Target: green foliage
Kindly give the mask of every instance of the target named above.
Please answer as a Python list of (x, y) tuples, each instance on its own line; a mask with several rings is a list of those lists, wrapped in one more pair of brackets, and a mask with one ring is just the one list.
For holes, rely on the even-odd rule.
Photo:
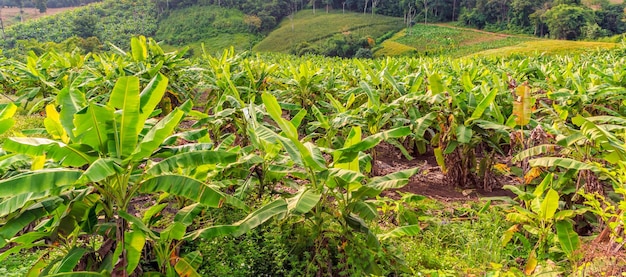
[[(2, 48), (7, 49), (15, 47), (18, 41), (23, 40), (35, 39), (41, 42), (53, 42), (60, 43), (74, 36), (85, 38), (96, 36), (100, 42), (111, 43), (118, 46), (127, 47), (130, 36), (143, 35), (153, 36), (157, 29), (156, 15), (153, 1), (142, 0), (140, 1), (106, 1), (64, 12), (50, 17), (46, 17), (11, 26), (6, 29), (7, 40), (2, 42)], [(13, 55), (23, 54), (16, 51)]]
[(73, 34), (79, 37), (84, 38), (92, 37), (96, 35), (96, 27), (99, 19), (98, 15), (94, 14), (87, 14), (85, 15), (80, 15), (75, 18), (72, 22)]
[(373, 55), (371, 50), (367, 48), (359, 48), (354, 55), (355, 58), (373, 58)]
[[(195, 62), (183, 58), (184, 53), (166, 53), (152, 38), (132, 37), (128, 50), (87, 54), (51, 51), (28, 54), (23, 60), (0, 59), (0, 82), (10, 99), (21, 97), (19, 103), (0, 111), (0, 131), (8, 130), (12, 113), (26, 107), (33, 113), (45, 114), (40, 130), (23, 131), (27, 135), (5, 139), (0, 159), (0, 247), (7, 247), (0, 260), (27, 249), (58, 249), (59, 259), (43, 260), (32, 266), (48, 273), (71, 271), (113, 272), (120, 275), (138, 270), (169, 275), (222, 274), (232, 261), (259, 267), (231, 266), (241, 274), (362, 275), (485, 273), (467, 266), (497, 273), (513, 267), (515, 258), (524, 258), (527, 274), (544, 270), (568, 271), (579, 258), (577, 250), (584, 240), (573, 229), (598, 222), (576, 201), (577, 191), (608, 191), (624, 183), (624, 125), (624, 48), (560, 56), (508, 56), (504, 58), (387, 58), (378, 60), (238, 54), (230, 48), (218, 56), (207, 54)], [(471, 192), (500, 188), (502, 180), (526, 186), (511, 186), (523, 204), (508, 205), (507, 216), (514, 229), (490, 205), (466, 206), (449, 211), (418, 196), (402, 195), (399, 201), (379, 200), (384, 191), (404, 187), (421, 167), (396, 169), (381, 158), (381, 142), (408, 159), (423, 158), (423, 154), (434, 155), (447, 182)], [(602, 221), (622, 214), (596, 208), (604, 205), (588, 199), (587, 203)], [(229, 254), (217, 264), (208, 264), (216, 253)], [(264, 263), (260, 253), (272, 253), (276, 258)], [(431, 242), (442, 242), (440, 234), (453, 238), (433, 247)], [(504, 247), (493, 239), (503, 237), (508, 244)], [(188, 99), (200, 101), (194, 110)], [(237, 255), (239, 250), (256, 254)]]
[(523, 230), (538, 239), (530, 254), (526, 264), (526, 272), (533, 272), (537, 264), (537, 259), (545, 259), (561, 253), (549, 249), (555, 246), (560, 246), (560, 249), (573, 264), (580, 258), (577, 251), (580, 246), (580, 239), (577, 233), (573, 229), (573, 225), (570, 220), (575, 216), (583, 214), (588, 210), (584, 209), (572, 210), (559, 209), (559, 200), (560, 196), (557, 191), (553, 189), (553, 174), (548, 174), (543, 180), (535, 189), (533, 193), (524, 192), (516, 187), (506, 187), (517, 194), (520, 200), (524, 202), (523, 206), (514, 206), (512, 210), (507, 214), (507, 220), (515, 224), (505, 232), (502, 238), (502, 245), (508, 244), (517, 232)]
[(605, 1), (568, 1), (523, 0), (503, 1), (493, 1), (479, 0), (463, 4), (458, 21), (468, 26), (495, 31), (519, 32), (544, 37), (548, 32), (553, 38), (566, 39), (595, 38), (591, 36), (582, 36), (581, 28), (589, 24), (593, 26), (597, 22), (599, 27), (595, 35), (603, 36), (615, 34), (615, 30), (620, 29), (624, 16), (622, 1), (613, 2)]
[[(454, 205), (450, 207), (422, 207), (430, 216), (427, 227), (412, 239), (407, 241), (398, 241), (398, 247), (401, 247), (406, 264), (416, 274), (420, 273), (425, 274), (441, 271), (453, 274), (463, 271), (467, 274), (481, 274), (494, 264), (503, 264), (507, 267), (516, 267), (515, 262), (509, 257), (525, 255), (527, 250), (511, 245), (503, 248), (499, 237), (512, 225), (504, 220), (505, 210), (500, 206), (480, 202)], [(481, 211), (482, 206), (487, 205), (487, 209)], [(473, 272), (466, 270), (471, 268), (477, 270)]]
[(328, 14), (320, 14), (314, 15), (308, 10), (298, 12), (292, 19), (284, 19), (277, 29), (272, 32), (254, 47), (254, 51), (267, 52), (285, 52), (289, 51), (301, 43), (308, 43), (314, 45), (322, 45), (331, 38), (339, 34), (350, 35), (355, 38), (359, 38), (369, 36), (375, 38), (381, 36), (390, 31), (399, 30), (402, 26), (402, 19), (376, 15), (374, 16), (355, 13), (348, 13), (344, 14), (336, 12)]
[(155, 38), (159, 41), (163, 41), (166, 44), (176, 46), (185, 46), (191, 44), (198, 44), (202, 42), (210, 53), (216, 53), (233, 46), (238, 50), (247, 50), (251, 48), (253, 44), (257, 39), (258, 35), (252, 21), (250, 21), (249, 16), (238, 10), (218, 7), (219, 6), (194, 6), (172, 11), (164, 18), (159, 21), (159, 27), (155, 34)]
[[(491, 49), (497, 50), (510, 48), (519, 49), (528, 43), (535, 43), (531, 39), (526, 37), (494, 34), (486, 33), (470, 29), (451, 26), (417, 24), (396, 34), (392, 37), (381, 44), (375, 51), (376, 56), (395, 56), (419, 54), (421, 56), (441, 56), (460, 57), (474, 54)], [(535, 51), (538, 47), (532, 47)], [(550, 50), (544, 47), (540, 49)], [(575, 48), (573, 45), (568, 48)]]
[(560, 39), (570, 39), (570, 40), (579, 38), (582, 34), (582, 28), (589, 23), (592, 18), (591, 10), (582, 7), (563, 4), (564, 5), (559, 5), (551, 9), (545, 13), (546, 23), (549, 27), (551, 36)]
[(35, 6), (39, 11), (41, 13), (45, 13), (47, 10), (47, 0), (36, 0), (35, 2)]

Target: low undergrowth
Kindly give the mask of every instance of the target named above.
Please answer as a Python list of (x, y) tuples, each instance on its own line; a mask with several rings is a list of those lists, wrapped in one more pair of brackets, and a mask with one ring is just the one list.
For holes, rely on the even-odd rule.
[[(380, 223), (370, 227), (379, 233), (383, 233), (399, 223), (421, 222), (423, 231), (413, 236), (384, 240), (378, 252), (360, 252), (366, 242), (366, 236), (358, 235), (348, 244), (340, 244), (342, 248), (324, 252), (324, 259), (330, 261), (328, 266), (337, 266), (343, 262), (349, 262), (355, 271), (350, 272), (359, 272), (359, 268), (367, 268), (373, 261), (383, 265), (383, 275), (402, 276), (434, 275), (443, 276), (460, 274), (484, 274), (499, 268), (511, 269), (519, 267), (517, 257), (527, 255), (529, 251), (512, 246), (502, 247), (501, 238), (504, 232), (512, 225), (505, 220), (503, 205), (493, 205), (486, 201), (454, 202), (441, 202), (416, 195), (410, 195), (415, 201), (406, 201), (409, 197), (398, 200), (386, 198), (379, 200), (381, 204), (379, 210), (382, 215)], [(311, 230), (299, 222), (275, 220), (240, 237), (225, 237), (198, 241), (186, 246), (185, 251), (200, 251), (204, 257), (214, 257), (199, 268), (198, 272), (204, 276), (221, 276), (225, 274), (233, 276), (304, 276), (311, 272), (312, 246), (307, 238)], [(326, 239), (331, 246), (339, 236), (328, 232)]]

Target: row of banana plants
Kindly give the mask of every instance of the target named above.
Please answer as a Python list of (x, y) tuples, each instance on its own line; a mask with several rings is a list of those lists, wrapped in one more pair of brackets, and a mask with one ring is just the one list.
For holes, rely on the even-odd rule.
[[(607, 225), (607, 230), (618, 230), (624, 223), (619, 207), (607, 211), (603, 190), (623, 191), (624, 119), (623, 104), (626, 86), (624, 49), (561, 57), (444, 59), (389, 58), (381, 60), (350, 60), (238, 54), (228, 49), (219, 57), (206, 55), (198, 61), (185, 60), (182, 53), (164, 53), (152, 39), (133, 38), (130, 50), (99, 54), (58, 53), (30, 54), (26, 62), (4, 59), (0, 71), (7, 96), (16, 101), (0, 114), (0, 131), (10, 124), (15, 109), (45, 112), (43, 138), (15, 137), (5, 140), (0, 166), (7, 179), (0, 181), (0, 216), (4, 219), (0, 232), (1, 259), (25, 249), (42, 248), (62, 252), (54, 258), (44, 257), (33, 266), (32, 275), (61, 275), (69, 270), (97, 276), (139, 274), (154, 270), (155, 274), (191, 276), (203, 258), (197, 252), (179, 253), (181, 244), (194, 239), (243, 234), (270, 219), (306, 229), (310, 254), (305, 275), (348, 273), (382, 275), (402, 268), (401, 263), (387, 264), (376, 253), (387, 253), (383, 240), (419, 232), (419, 225), (402, 226), (383, 234), (375, 234), (372, 228), (379, 214), (374, 200), (383, 190), (401, 188), (419, 169), (413, 168), (378, 177), (377, 145), (383, 141), (397, 148), (407, 160), (426, 153), (434, 155), (443, 174), (455, 185), (489, 190), (501, 188), (497, 174), (507, 174), (518, 178), (518, 184), (507, 187), (519, 195), (522, 204), (513, 208), (507, 219), (517, 224), (504, 234), (504, 243), (532, 244), (524, 271), (532, 274), (540, 261), (565, 260), (577, 265), (580, 242), (575, 227), (583, 223)], [(362, 267), (328, 257), (328, 252), (338, 256), (359, 236), (365, 237), (369, 263)], [(237, 222), (213, 223), (206, 211), (225, 207), (242, 210), (248, 215)], [(165, 212), (175, 214), (165, 227), (157, 224)], [(572, 220), (593, 213), (597, 214), (598, 221)], [(610, 232), (611, 242), (619, 245), (619, 232)], [(137, 199), (149, 199), (149, 207), (137, 207)]]
[[(88, 99), (80, 89), (70, 87), (58, 94), (59, 112), (53, 104), (46, 106), (45, 129), (49, 138), (13, 137), (4, 141), (2, 159), (5, 164), (17, 160), (28, 161), (30, 167), (0, 182), (4, 223), (0, 228), (1, 246), (8, 249), (1, 254), (0, 259), (26, 249), (43, 247), (63, 254), (52, 260), (43, 258), (31, 269), (33, 274), (53, 275), (71, 271), (81, 271), (75, 274), (124, 276), (137, 271), (140, 261), (155, 260), (155, 272), (171, 276), (176, 273), (188, 277), (201, 260), (198, 253), (189, 253), (179, 258), (179, 248), (183, 241), (227, 235), (240, 235), (273, 217), (310, 219), (316, 243), (320, 243), (329, 223), (343, 226), (342, 234), (349, 240), (352, 230), (370, 235), (371, 247), (379, 247), (378, 239), (363, 220), (373, 220), (377, 215), (375, 207), (367, 201), (386, 189), (401, 187), (417, 169), (411, 169), (384, 176), (371, 178), (362, 173), (359, 156), (386, 138), (406, 135), (408, 128), (397, 128), (361, 139), (360, 127), (355, 126), (345, 146), (335, 150), (323, 149), (334, 157), (329, 162), (315, 144), (299, 141), (296, 129), (297, 122), (282, 119), (279, 103), (269, 94), (263, 94), (264, 109), (256, 108), (252, 102), (248, 108), (248, 126), (249, 145), (234, 145), (234, 136), (224, 139), (218, 144), (211, 143), (206, 129), (202, 128), (175, 133), (179, 122), (191, 112), (192, 102), (184, 103), (162, 118), (152, 116), (166, 90), (168, 79), (159, 74), (142, 88), (138, 76), (119, 77), (107, 101), (102, 102), (97, 98)], [(295, 194), (273, 200), (254, 211), (245, 203), (252, 188), (273, 182), (282, 175), (305, 181)], [(200, 223), (204, 210), (220, 208), (225, 205), (248, 212), (248, 216), (231, 224), (214, 225), (209, 222)], [(166, 228), (156, 228), (152, 225), (158, 215), (174, 203), (181, 207)], [(416, 232), (417, 226), (404, 226), (386, 235), (391, 237)], [(153, 201), (150, 208), (138, 208), (132, 205), (136, 199), (147, 196)], [(280, 128), (252, 119), (267, 112)], [(260, 173), (254, 181), (250, 176), (250, 168), (258, 168)], [(225, 193), (232, 186), (238, 186), (236, 193)], [(325, 215), (332, 210), (336, 211), (330, 219)]]

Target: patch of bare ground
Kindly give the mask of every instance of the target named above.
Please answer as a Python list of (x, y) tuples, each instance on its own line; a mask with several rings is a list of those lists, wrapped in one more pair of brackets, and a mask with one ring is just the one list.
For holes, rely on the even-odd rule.
[[(461, 188), (456, 184), (449, 183), (440, 169), (432, 152), (428, 152), (423, 155), (418, 155), (412, 160), (406, 159), (396, 147), (386, 143), (381, 143), (376, 147), (377, 155), (377, 159), (373, 168), (373, 174), (379, 176), (415, 167), (419, 167), (420, 169), (417, 174), (412, 177), (407, 185), (397, 190), (391, 190), (383, 192), (383, 196), (394, 198), (400, 198), (399, 192), (407, 192), (422, 195), (443, 201), (462, 201), (475, 200), (485, 197), (500, 197), (505, 196), (513, 198), (515, 195), (510, 191), (499, 188), (494, 188), (493, 191), (486, 191), (480, 188)], [(500, 184), (510, 184), (511, 180), (505, 176), (501, 176), (498, 180)]]
[[(57, 14), (65, 11), (70, 10), (77, 8), (78, 7), (66, 7), (62, 8), (48, 8), (45, 13), (40, 13), (38, 9), (34, 8), (23, 8), (24, 16), (24, 21), (38, 18), (44, 16)], [(0, 7), (0, 17), (5, 27), (12, 24), (19, 23), (20, 8), (15, 7)]]
[(626, 253), (620, 244), (617, 249), (615, 243), (595, 240), (589, 243), (583, 244), (580, 250), (582, 258), (572, 276), (623, 276), (626, 272)]

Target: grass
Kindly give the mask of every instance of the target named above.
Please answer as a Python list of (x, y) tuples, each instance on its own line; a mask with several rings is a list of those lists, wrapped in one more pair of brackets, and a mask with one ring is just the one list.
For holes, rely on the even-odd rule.
[(292, 20), (288, 18), (283, 20), (277, 29), (272, 32), (252, 49), (261, 52), (288, 52), (296, 45), (303, 42), (314, 43), (320, 42), (337, 34), (351, 34), (357, 37), (369, 36), (373, 38), (379, 37), (388, 32), (401, 29), (403, 25), (403, 20), (399, 18), (377, 15), (354, 13), (341, 13), (341, 11), (333, 11), (327, 14), (323, 11), (319, 11), (315, 14), (310, 10), (304, 10), (297, 13)]
[(482, 51), (474, 54), (471, 56), (508, 56), (512, 54), (529, 55), (546, 54), (559, 55), (581, 53), (591, 51), (598, 49), (608, 49), (620, 46), (616, 43), (598, 42), (572, 41), (560, 40), (537, 40), (535, 41), (528, 41), (517, 45)]
[[(24, 109), (18, 108), (17, 112), (13, 115), (14, 125), (8, 130), (4, 133), (0, 135), (0, 143), (2, 143), (6, 138), (10, 137), (23, 136), (23, 134), (33, 130), (44, 128), (44, 117), (39, 114), (28, 114)], [(11, 101), (5, 97), (0, 98), (0, 103), (5, 104)]]
[(5, 139), (9, 137), (23, 136), (25, 132), (33, 131), (39, 129), (44, 128), (43, 121), (44, 118), (40, 115), (36, 114), (31, 115), (27, 115), (18, 113), (13, 116), (15, 123), (8, 131), (0, 135), (0, 144)]
[(202, 53), (202, 43), (207, 53), (212, 54), (221, 53), (224, 49), (233, 47), (238, 51), (250, 50), (254, 44), (259, 40), (259, 35), (251, 31), (251, 27), (246, 24), (244, 13), (235, 9), (229, 9), (216, 6), (193, 6), (191, 7), (172, 11), (167, 18), (163, 19), (159, 22), (159, 27), (156, 33), (156, 39), (163, 42), (163, 48), (168, 51), (175, 50), (183, 46), (189, 46), (192, 56), (200, 57)]
[[(435, 214), (421, 233), (410, 239), (402, 239), (402, 243), (398, 245), (402, 250), (406, 264), (418, 275), (427, 275), (437, 273), (441, 276), (464, 274), (484, 274), (495, 264), (511, 267), (515, 265), (513, 259), (519, 250), (509, 246), (502, 248), (501, 237), (511, 224), (504, 219), (504, 212), (502, 208), (493, 205), (481, 212), (481, 206), (485, 204), (480, 202), (454, 203), (447, 203), (437, 202), (439, 214)], [(434, 211), (431, 207), (428, 211)]]
[(5, 260), (0, 263), (0, 276), (11, 277), (15, 277), (28, 276), (28, 272), (32, 265), (38, 260), (42, 253), (27, 251), (23, 251), (18, 254), (9, 255)]
[[(251, 50), (254, 45), (259, 39), (257, 35), (242, 33), (235, 34), (220, 34), (214, 37), (206, 39), (186, 45), (190, 50), (190, 55), (193, 57), (201, 57), (203, 52), (202, 47), (204, 43), (204, 48), (207, 54), (218, 55), (222, 53), (224, 49), (228, 49), (232, 46), (238, 52), (247, 51)], [(166, 44), (161, 45), (165, 51), (177, 51), (182, 48), (179, 46), (174, 46)]]
[(484, 50), (509, 46), (514, 45), (530, 40), (530, 38), (519, 37), (490, 33), (476, 30), (436, 25), (429, 25), (419, 24), (406, 29), (397, 34), (389, 40), (382, 43), (382, 49), (376, 52), (376, 56), (403, 55), (413, 53), (428, 56), (443, 55), (455, 57), (459, 57)]
[(375, 56), (396, 56), (417, 54), (427, 56), (436, 56), (443, 55), (453, 57), (476, 56), (507, 56), (513, 54), (529, 55), (544, 54), (565, 54), (580, 53), (598, 49), (607, 49), (616, 47), (620, 44), (605, 42), (590, 42), (540, 39), (529, 37), (505, 35), (464, 28), (441, 25), (429, 25), (419, 24), (399, 32), (388, 40), (382, 43), (380, 48), (375, 52)]

